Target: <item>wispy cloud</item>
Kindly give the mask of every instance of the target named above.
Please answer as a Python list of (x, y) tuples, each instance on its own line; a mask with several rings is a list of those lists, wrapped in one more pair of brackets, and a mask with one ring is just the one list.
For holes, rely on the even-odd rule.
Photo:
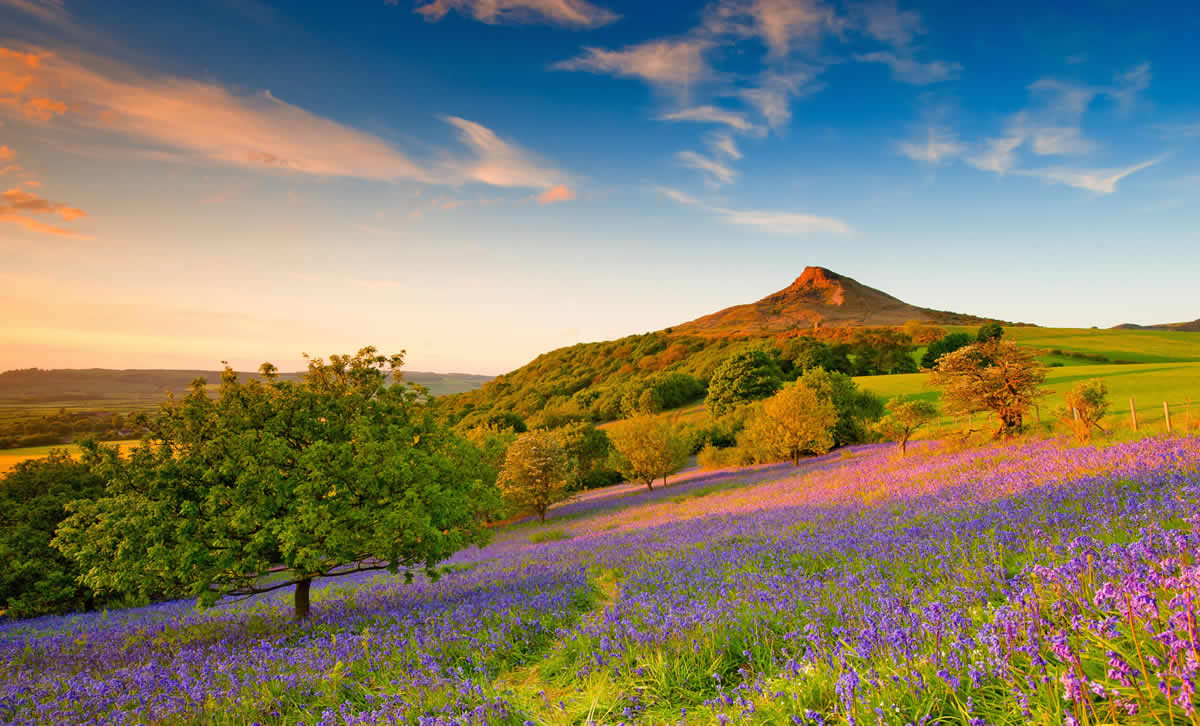
[(748, 121), (743, 113), (720, 108), (712, 105), (703, 105), (680, 110), (659, 116), (657, 120), (670, 121), (685, 121), (724, 124), (741, 131), (747, 131), (753, 129), (754, 125)]
[(737, 146), (731, 135), (727, 133), (715, 133), (709, 136), (708, 141), (709, 145), (715, 153), (720, 154), (732, 159), (742, 159), (743, 155)]
[(565, 176), (478, 123), (448, 116), (471, 154), (445, 152), (440, 163), (416, 160), (386, 140), (280, 100), (268, 91), (240, 95), (216, 84), (151, 74), (97, 57), (78, 61), (47, 53), (11, 51), (0, 53), (0, 81), (20, 73), (29, 77), (10, 104), (0, 104), (0, 114), (18, 115), (42, 123), (58, 123), (125, 137), (127, 146), (106, 144), (109, 153), (182, 161), (204, 161), (254, 169), (322, 176), (450, 185), (473, 181), (505, 187), (549, 188), (565, 182)]
[(937, 164), (946, 159), (956, 157), (962, 154), (967, 148), (952, 135), (932, 128), (928, 132), (927, 138), (918, 142), (901, 142), (898, 146), (900, 152), (909, 158), (921, 162)]
[(851, 234), (851, 227), (841, 220), (835, 218), (789, 212), (754, 210), (739, 210), (720, 208), (713, 209), (727, 221), (734, 224), (759, 228), (772, 234), (788, 236), (802, 236), (817, 232), (827, 232), (843, 235)]
[(737, 176), (737, 172), (717, 160), (704, 156), (694, 151), (682, 151), (677, 153), (677, 158), (685, 165), (704, 173), (709, 181), (715, 184), (727, 184), (733, 182)]
[[(434, 0), (414, 10), (432, 22), (439, 21), (453, 10), (489, 24), (543, 23), (578, 28), (592, 28), (599, 27), (615, 22), (621, 16), (584, 0)], [(398, 4), (398, 0), (389, 0), (390, 4)]]
[(756, 86), (740, 90), (738, 94), (743, 100), (758, 110), (772, 129), (778, 130), (784, 127), (791, 121), (791, 99), (813, 94), (822, 89), (823, 85), (814, 82), (823, 69), (814, 65), (804, 65), (785, 71), (768, 70), (761, 74)]
[(1117, 183), (1129, 175), (1159, 163), (1163, 157), (1159, 157), (1125, 168), (1092, 170), (1061, 167), (1017, 171), (1019, 174), (1037, 177), (1045, 180), (1099, 193), (1108, 194), (1115, 192)]
[(983, 149), (965, 159), (968, 164), (978, 169), (1003, 174), (1012, 169), (1016, 162), (1014, 151), (1024, 142), (1024, 136), (989, 138), (985, 140)]
[(1028, 89), (1044, 97), (1048, 112), (1076, 118), (1084, 113), (1097, 97), (1107, 97), (1116, 103), (1120, 111), (1127, 112), (1136, 102), (1140, 94), (1149, 87), (1152, 78), (1151, 67), (1147, 61), (1115, 74), (1111, 85), (1096, 86), (1048, 77), (1040, 79), (1030, 85)]
[(48, 23), (58, 24), (67, 20), (67, 13), (62, 0), (0, 0), (0, 6), (4, 6), (18, 10)]
[(876, 51), (869, 53), (855, 55), (855, 59), (861, 62), (878, 63), (890, 66), (894, 79), (913, 85), (925, 85), (957, 79), (963, 67), (956, 62), (935, 61), (924, 63), (907, 56), (902, 56), (889, 51)]
[(904, 48), (910, 45), (915, 36), (926, 32), (918, 12), (910, 10), (900, 11), (895, 0), (878, 0), (853, 7), (854, 15), (861, 25), (866, 35), (897, 48)]
[(723, 207), (709, 206), (694, 197), (674, 188), (658, 186), (653, 189), (660, 194), (680, 204), (704, 209), (716, 215), (728, 223), (757, 228), (774, 235), (789, 236), (803, 236), (818, 232), (834, 233), (840, 235), (850, 235), (853, 229), (845, 222), (836, 218), (782, 211), (742, 210)]
[(21, 189), (12, 188), (0, 195), (0, 222), (15, 224), (35, 232), (79, 239), (93, 239), (87, 235), (43, 222), (27, 215), (38, 214), (56, 216), (65, 221), (73, 221), (86, 216), (84, 211), (59, 202), (53, 202)]
[(574, 192), (563, 184), (549, 188), (537, 197), (538, 204), (550, 204), (565, 201), (575, 200), (576, 196)]
[(8, 161), (14, 158), (15, 154), (11, 148), (6, 145), (0, 147), (0, 161)]
[(720, 0), (708, 7), (705, 14), (704, 28), (708, 33), (741, 37), (757, 37), (763, 42), (772, 58), (784, 58), (798, 44), (817, 45), (826, 34), (839, 32), (846, 23), (833, 8), (820, 0)]
[(461, 141), (474, 151), (474, 159), (449, 161), (450, 176), (500, 187), (511, 187), (548, 189), (563, 184), (565, 179), (562, 173), (540, 162), (527, 152), (514, 144), (501, 139), (489, 129), (477, 123), (449, 115), (443, 119), (459, 129)]
[(688, 37), (686, 38), (657, 40), (627, 47), (621, 50), (610, 50), (587, 46), (581, 56), (556, 63), (551, 68), (569, 71), (583, 71), (639, 79), (654, 85), (684, 89), (693, 84), (710, 78), (713, 72), (703, 55), (713, 46), (712, 41), (704, 38)]

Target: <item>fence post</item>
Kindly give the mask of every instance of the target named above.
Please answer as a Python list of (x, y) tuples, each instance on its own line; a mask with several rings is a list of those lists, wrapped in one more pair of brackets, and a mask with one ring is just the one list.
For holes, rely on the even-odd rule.
[(1130, 405), (1130, 409), (1132, 425), (1133, 430), (1137, 432), (1138, 428), (1137, 413), (1134, 398), (1130, 397), (1129, 401)]
[(1172, 429), (1171, 424), (1170, 411), (1168, 402), (1164, 400), (1163, 405), (1164, 413), (1166, 425), (1166, 430), (1169, 434)]
[(1191, 399), (1189, 398), (1187, 402), (1185, 417), (1185, 428), (1184, 426), (1185, 433), (1190, 433), (1192, 424), (1191, 417)]

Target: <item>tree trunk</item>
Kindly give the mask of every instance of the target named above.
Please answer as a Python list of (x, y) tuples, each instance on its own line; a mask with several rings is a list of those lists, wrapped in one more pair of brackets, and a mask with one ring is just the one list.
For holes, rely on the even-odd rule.
[(310, 600), (309, 595), (311, 582), (311, 578), (304, 578), (296, 582), (294, 597), (294, 616), (297, 621), (302, 621), (308, 618), (310, 611)]
[(667, 485), (667, 480), (668, 474), (664, 474), (663, 477), (663, 487), (665, 488)]
[(908, 441), (908, 437), (905, 437), (900, 440), (900, 448), (902, 457), (906, 456), (906, 449)]
[(538, 514), (540, 522), (544, 524), (545, 520), (546, 508), (538, 508)]
[(793, 449), (791, 458), (793, 467), (798, 467), (800, 457), (798, 449)]
[(653, 480), (647, 480), (645, 483), (650, 491), (653, 491)]

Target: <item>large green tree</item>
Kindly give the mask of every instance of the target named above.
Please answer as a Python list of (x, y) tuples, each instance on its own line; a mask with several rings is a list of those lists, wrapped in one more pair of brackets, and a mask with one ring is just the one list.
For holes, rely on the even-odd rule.
[(612, 466), (630, 480), (643, 483), (652, 491), (654, 481), (661, 478), (665, 487), (668, 475), (678, 471), (686, 464), (689, 456), (689, 442), (673, 428), (670, 422), (660, 417), (645, 415), (632, 418), (612, 427), (608, 432), (613, 448), (611, 459)]
[(782, 374), (773, 356), (764, 350), (750, 350), (734, 354), (726, 359), (715, 369), (709, 382), (706, 403), (713, 416), (720, 416), (740, 405), (769, 397), (779, 390), (782, 380)]
[(271, 364), (262, 365), (261, 378), (243, 381), (227, 366), (215, 398), (199, 379), (183, 399), (166, 403), (145, 440), (124, 459), (115, 448), (88, 445), (84, 458), (108, 483), (102, 497), (79, 503), (58, 531), (55, 546), (82, 566), (84, 583), (98, 592), (143, 592), (179, 583), (207, 606), (228, 595), (241, 597), (293, 586), (296, 618), (308, 616), (310, 584), (316, 579), (372, 570), (436, 575), (435, 565), (464, 547), (486, 541), (485, 521), (500, 504), (491, 470), (476, 447), (437, 423), (424, 390), (399, 380), (403, 355), (385, 357), (366, 347), (357, 354), (312, 360), (301, 382), (282, 381)]
[(884, 414), (884, 400), (871, 392), (861, 389), (850, 376), (840, 373), (829, 372), (819, 368), (808, 371), (797, 382), (813, 389), (820, 399), (831, 401), (837, 413), (837, 421), (833, 430), (834, 445), (838, 447), (862, 442), (868, 439), (868, 434), (871, 424)]
[(797, 466), (801, 456), (808, 454), (820, 455), (828, 452), (834, 445), (833, 432), (838, 420), (838, 412), (831, 400), (818, 394), (812, 387), (801, 382), (786, 388), (763, 402), (760, 423), (773, 431), (773, 439), (777, 453)]

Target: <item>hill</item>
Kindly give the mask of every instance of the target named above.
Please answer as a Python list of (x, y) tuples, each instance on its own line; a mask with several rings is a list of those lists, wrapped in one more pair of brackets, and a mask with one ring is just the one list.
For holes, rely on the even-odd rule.
[[(151, 369), (33, 369), (0, 371), (0, 422), (38, 416), (64, 409), (71, 411), (107, 411), (125, 413), (155, 409), (168, 393), (181, 394), (187, 391), (192, 381), (202, 377), (212, 385), (220, 380), (220, 371)], [(435, 396), (464, 392), (479, 387), (492, 378), (488, 376), (454, 373), (446, 374), (417, 371), (404, 371), (404, 380), (428, 387)], [(297, 378), (300, 373), (284, 373), (284, 378)], [(242, 373), (243, 377), (256, 374)]]
[(1116, 330), (1152, 330), (1169, 331), (1192, 332), (1200, 332), (1200, 319), (1187, 322), (1148, 325), (1141, 325), (1130, 323), (1121, 324), (1113, 327)]
[(705, 336), (768, 335), (791, 331), (835, 327), (898, 326), (910, 321), (919, 321), (944, 325), (977, 325), (987, 322), (1005, 322), (986, 318), (919, 307), (907, 303), (893, 296), (822, 267), (809, 266), (788, 287), (753, 303), (734, 306), (672, 328), (676, 334)]

